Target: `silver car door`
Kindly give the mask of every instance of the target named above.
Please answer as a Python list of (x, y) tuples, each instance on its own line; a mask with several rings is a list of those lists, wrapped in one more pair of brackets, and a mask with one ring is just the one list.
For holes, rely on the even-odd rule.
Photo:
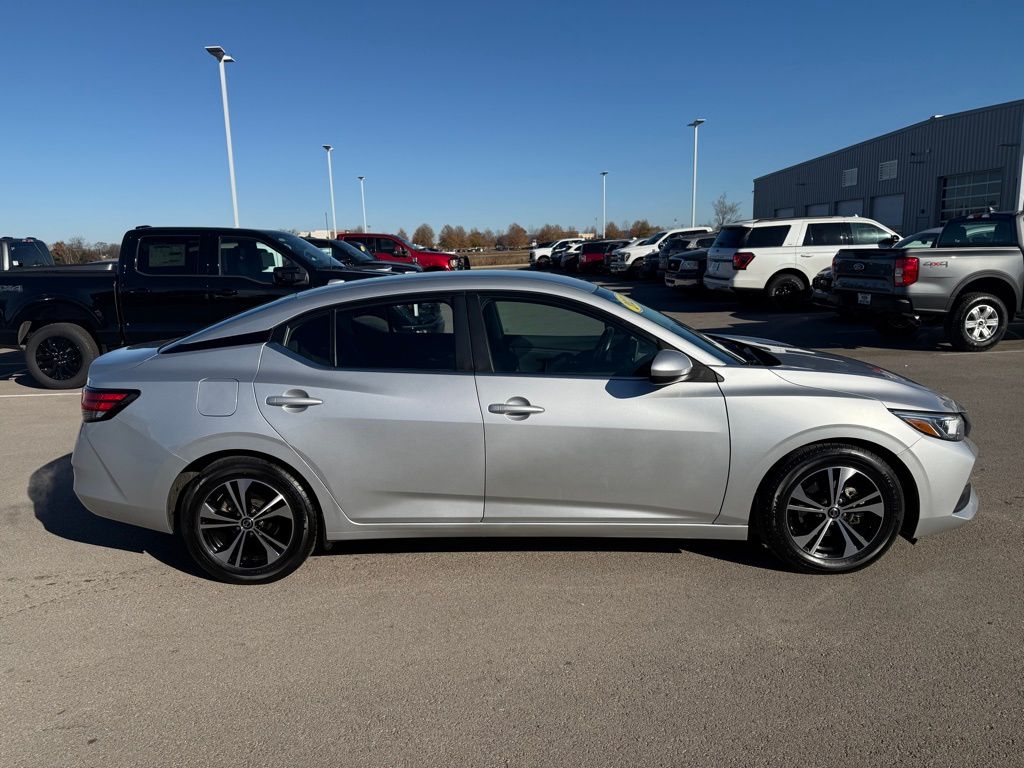
[(651, 383), (644, 368), (659, 349), (655, 340), (621, 321), (574, 302), (527, 295), (487, 294), (470, 298), (479, 395), (486, 443), (486, 481), (485, 522), (635, 522), (711, 523), (719, 513), (729, 469), (729, 431), (724, 398), (715, 380), (690, 381), (659, 387)]
[(349, 519), (361, 523), (448, 522), (480, 521), (483, 510), (484, 455), (483, 428), (471, 366), (461, 296), (381, 300), (352, 308), (344, 305), (295, 320), (275, 332), (274, 340), (265, 347), (255, 385), (256, 402), (269, 423), (323, 480)]

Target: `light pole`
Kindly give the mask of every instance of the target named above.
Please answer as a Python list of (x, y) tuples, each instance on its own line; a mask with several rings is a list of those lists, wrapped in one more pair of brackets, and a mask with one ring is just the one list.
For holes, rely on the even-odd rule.
[(693, 165), (692, 188), (691, 215), (691, 227), (695, 227), (696, 196), (697, 194), (697, 169), (698, 147), (698, 130), (700, 125), (706, 122), (706, 119), (698, 118), (688, 125), (688, 127), (693, 127), (694, 131)]
[(218, 60), (226, 137), (231, 192), (234, 221), (234, 227), (239, 228), (239, 219), (233, 153), (225, 68), (226, 63), (231, 63), (235, 61), (231, 56), (227, 54), (221, 46), (206, 46), (205, 50)]
[(332, 238), (337, 237), (337, 230), (335, 204), (332, 163), (332, 157), (333, 145), (325, 144), (321, 146), (326, 151), (330, 193), (332, 220)]
[(366, 209), (364, 183), (365, 176), (357, 176), (360, 183), (360, 188), (362, 208), (363, 228), (363, 232), (367, 233), (367, 224)]
[(602, 180), (602, 227), (601, 234), (603, 240), (606, 236), (606, 178), (609, 172), (605, 171), (600, 172)]

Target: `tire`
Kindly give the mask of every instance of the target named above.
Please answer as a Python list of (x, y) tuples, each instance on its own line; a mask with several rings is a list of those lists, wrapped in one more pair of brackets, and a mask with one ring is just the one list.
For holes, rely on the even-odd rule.
[(87, 380), (89, 367), (99, 354), (98, 346), (92, 336), (81, 326), (70, 323), (56, 323), (44, 326), (30, 335), (25, 348), (26, 364), (31, 375), (37, 383), (48, 389), (73, 389), (83, 387)]
[[(865, 567), (881, 557), (899, 534), (905, 514), (904, 494), (898, 477), (892, 467), (876, 454), (862, 447), (843, 443), (824, 443), (799, 450), (786, 459), (766, 480), (756, 501), (753, 521), (756, 535), (781, 561), (797, 570), (818, 573), (848, 573)], [(839, 501), (833, 504), (832, 493)]]
[(793, 273), (784, 273), (773, 276), (765, 288), (766, 297), (773, 308), (784, 311), (792, 310), (805, 304), (809, 297), (809, 287), (803, 278)]
[(990, 293), (976, 292), (961, 297), (947, 318), (946, 325), (946, 335), (953, 347), (959, 351), (974, 352), (986, 351), (996, 346), (1005, 334), (1009, 320), (1009, 314), (1002, 300)]
[(298, 568), (312, 552), (318, 537), (318, 515), (306, 491), (291, 474), (274, 464), (258, 458), (236, 457), (215, 461), (202, 471), (183, 496), (177, 528), (191, 557), (207, 573), (219, 581), (237, 584), (264, 584), (283, 578)]
[(915, 337), (920, 327), (918, 320), (900, 315), (881, 315), (874, 319), (873, 324), (876, 331), (880, 334), (887, 337), (903, 339), (909, 339)]

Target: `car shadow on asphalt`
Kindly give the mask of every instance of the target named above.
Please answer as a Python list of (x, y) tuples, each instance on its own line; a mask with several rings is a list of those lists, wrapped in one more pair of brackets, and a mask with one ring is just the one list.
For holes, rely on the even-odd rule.
[(94, 515), (85, 508), (74, 494), (71, 455), (67, 454), (37, 469), (30, 477), (27, 493), (33, 505), (35, 516), (49, 533), (65, 539), (90, 545), (147, 554), (162, 563), (191, 575), (208, 578), (191, 560), (175, 536), (121, 523)]
[[(333, 542), (329, 551), (318, 547), (317, 554), (331, 557), (348, 554), (430, 553), (445, 552), (620, 552), (671, 553), (687, 552), (740, 565), (769, 570), (782, 570), (778, 563), (760, 546), (744, 541), (706, 541), (673, 539), (517, 537), (465, 538), (389, 539)], [(175, 536), (133, 526), (93, 515), (82, 505), (74, 494), (71, 455), (67, 454), (37, 469), (30, 477), (28, 495), (33, 504), (35, 516), (49, 533), (71, 541), (148, 555), (171, 568), (208, 580), (209, 576), (195, 565)]]

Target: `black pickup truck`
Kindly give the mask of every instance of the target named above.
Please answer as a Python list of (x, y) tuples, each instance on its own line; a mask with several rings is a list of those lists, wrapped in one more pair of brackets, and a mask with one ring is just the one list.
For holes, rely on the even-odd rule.
[(180, 337), (248, 309), (298, 291), (332, 282), (378, 277), (383, 273), (347, 268), (325, 252), (296, 236), (282, 231), (248, 229), (144, 226), (130, 230), (124, 236), (116, 269), (37, 268), (0, 273), (0, 347), (23, 346), (29, 371), (38, 384), (51, 389), (80, 388), (85, 382), (90, 364), (102, 351), (129, 344)]

